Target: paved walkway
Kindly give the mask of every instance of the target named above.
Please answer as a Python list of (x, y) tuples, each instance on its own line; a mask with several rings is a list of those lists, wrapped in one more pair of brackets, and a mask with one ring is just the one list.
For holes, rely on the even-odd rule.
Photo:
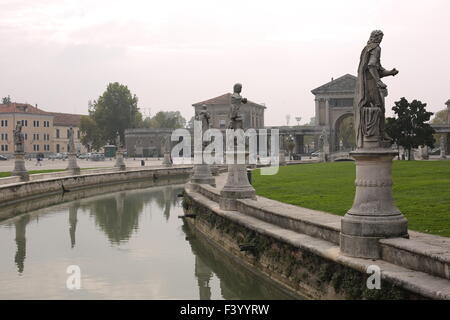
[[(62, 169), (66, 169), (68, 165), (68, 160), (51, 160), (45, 159), (38, 167), (36, 164), (36, 159), (31, 160), (26, 160), (25, 163), (27, 170), (41, 170)], [(104, 168), (113, 167), (115, 163), (115, 159), (108, 159), (104, 161), (94, 161), (78, 159), (77, 162), (80, 168)], [(125, 159), (125, 163), (127, 167), (141, 167), (141, 159), (145, 161), (145, 166), (160, 166), (162, 163), (162, 157), (160, 161), (156, 158), (137, 158), (134, 161), (132, 157), (128, 159)], [(14, 161), (15, 160), (11, 159), (6, 161), (0, 161), (0, 172), (11, 172), (14, 168)]]

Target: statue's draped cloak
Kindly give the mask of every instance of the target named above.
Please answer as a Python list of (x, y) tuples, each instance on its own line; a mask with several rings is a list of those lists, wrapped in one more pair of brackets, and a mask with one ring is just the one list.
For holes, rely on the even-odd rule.
[[(358, 69), (357, 81), (355, 90), (354, 111), (354, 119), (356, 138), (356, 142), (357, 148), (363, 148), (364, 133), (376, 131), (379, 121), (374, 122), (373, 120), (378, 117), (374, 115), (370, 116), (367, 112), (365, 114), (363, 109), (366, 107), (380, 107), (380, 112), (384, 112), (383, 99), (375, 81), (371, 76), (369, 72), (369, 64), (373, 63), (371, 59), (375, 58), (371, 55), (376, 52), (377, 68), (382, 69), (382, 68), (379, 62), (380, 46), (376, 43), (369, 43), (363, 50), (360, 57), (360, 63)], [(374, 49), (378, 49), (375, 52)]]

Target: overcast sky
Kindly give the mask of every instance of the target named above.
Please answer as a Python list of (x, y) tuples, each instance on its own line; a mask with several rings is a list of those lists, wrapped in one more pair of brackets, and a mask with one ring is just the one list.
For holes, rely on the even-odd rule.
[(310, 90), (347, 73), (356, 74), (360, 53), (373, 29), (381, 29), (386, 34), (382, 46), (382, 62), (385, 68), (396, 67), (400, 72), (397, 77), (386, 79), (390, 94), (387, 100), (387, 110), (401, 97), (423, 100), (433, 112), (443, 109), (450, 96), (450, 1), (446, 0), (383, 0), (373, 1), (351, 0), (277, 1), (251, 0), (228, 1), (200, 0), (161, 1), (137, 0), (0, 0), (0, 97), (10, 95), (13, 101), (35, 104), (47, 111), (87, 113), (88, 100), (93, 100), (103, 93), (108, 83), (117, 81), (128, 86), (139, 98), (141, 112), (154, 114), (161, 110), (179, 110), (188, 120), (193, 114), (192, 104), (231, 91), (235, 82), (243, 82), (243, 95), (253, 101), (266, 103), (266, 125), (284, 125), (286, 113), (292, 115), (291, 125), (295, 116), (301, 116), (303, 124), (314, 116), (314, 98)]

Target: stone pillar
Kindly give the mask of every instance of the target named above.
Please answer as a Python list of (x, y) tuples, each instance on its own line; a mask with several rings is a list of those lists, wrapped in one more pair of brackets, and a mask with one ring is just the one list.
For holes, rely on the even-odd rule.
[(349, 153), (356, 161), (356, 192), (353, 206), (343, 218), (341, 221), (341, 226), (340, 247), (343, 254), (354, 257), (372, 259), (376, 259), (380, 258), (380, 251), (379, 240), (383, 238), (408, 237), (407, 221), (395, 205), (392, 195), (392, 180), (391, 176), (392, 160), (398, 153), (390, 149), (376, 148), (365, 148)]
[(25, 162), (24, 157), (25, 153), (23, 152), (15, 152), (14, 154), (15, 156), (14, 169), (11, 174), (13, 176), (19, 176), (22, 182), (23, 181), (28, 181), (29, 179), (29, 174), (26, 169), (25, 166)]
[(282, 134), (280, 134), (280, 140), (279, 147), (280, 145), (279, 156), (279, 165), (282, 166), (286, 165), (286, 161), (285, 154), (286, 147), (285, 136)]
[(302, 135), (296, 135), (295, 138), (295, 153), (299, 154), (303, 154), (304, 152), (304, 136)]
[(79, 175), (80, 173), (80, 168), (77, 164), (77, 162), (76, 153), (72, 153), (72, 152), (68, 154), (68, 166), (66, 170), (67, 170), (73, 175)]
[(120, 168), (118, 169), (120, 170), (125, 170), (126, 168), (126, 167), (123, 156), (123, 151), (119, 149), (117, 149), (116, 154), (116, 162), (114, 167)]
[(325, 101), (325, 125), (329, 127), (331, 127), (330, 124), (330, 108), (329, 101), (328, 97)]
[[(211, 171), (210, 165), (205, 163), (202, 162), (201, 164), (194, 164), (193, 170), (193, 174), (190, 180), (192, 184), (208, 184), (214, 186), (215, 186), (215, 179)], [(200, 151), (196, 151), (196, 156), (201, 158), (204, 152)]]
[(446, 136), (444, 133), (440, 138), (440, 158), (442, 159), (446, 159), (446, 146), (447, 142), (446, 140)]
[(316, 98), (315, 101), (315, 125), (318, 126), (320, 125), (320, 103), (319, 99)]
[(166, 151), (164, 153), (164, 157), (162, 165), (165, 167), (171, 167), (173, 164), (170, 156), (170, 152)]
[[(236, 200), (241, 199), (256, 199), (256, 194), (255, 190), (249, 182), (247, 175), (247, 167), (245, 163), (241, 164), (237, 163), (236, 157), (234, 163), (228, 165), (228, 175), (226, 183), (223, 188), (220, 192), (221, 197), (219, 203), (220, 209), (225, 210), (236, 210)], [(237, 156), (241, 153), (232, 151), (232, 154)], [(244, 155), (248, 158), (248, 152)]]

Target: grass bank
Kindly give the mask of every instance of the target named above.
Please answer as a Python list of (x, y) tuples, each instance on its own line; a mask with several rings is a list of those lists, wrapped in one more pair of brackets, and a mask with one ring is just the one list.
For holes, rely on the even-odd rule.
[[(309, 164), (281, 167), (277, 175), (269, 176), (261, 176), (259, 170), (256, 170), (253, 179), (253, 183), (258, 195), (290, 204), (340, 215), (344, 215), (348, 209), (352, 206), (355, 190), (354, 182), (355, 178), (355, 164), (351, 162), (342, 162), (338, 163), (327, 163)], [(393, 192), (396, 205), (407, 218), (409, 222), (409, 228), (412, 230), (450, 237), (450, 161), (395, 161), (393, 167), (393, 179), (394, 183)]]

